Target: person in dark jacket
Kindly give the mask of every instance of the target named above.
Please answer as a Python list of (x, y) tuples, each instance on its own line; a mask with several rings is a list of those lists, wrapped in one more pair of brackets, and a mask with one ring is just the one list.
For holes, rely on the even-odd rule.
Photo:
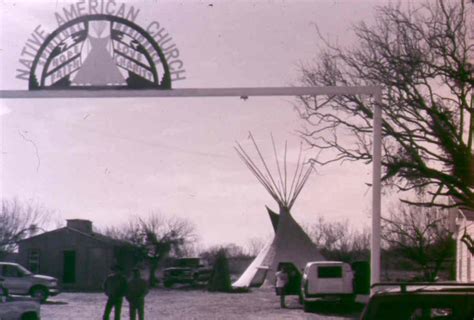
[(125, 277), (122, 273), (120, 267), (114, 266), (112, 269), (112, 273), (108, 275), (103, 285), (104, 291), (108, 298), (104, 311), (103, 320), (109, 320), (112, 309), (114, 309), (114, 320), (121, 320), (121, 309), (123, 301), (123, 297), (125, 296), (127, 289), (127, 281)]
[(132, 278), (128, 283), (127, 288), (126, 298), (129, 303), (130, 320), (136, 320), (136, 314), (138, 313), (139, 320), (144, 320), (144, 313), (145, 297), (148, 292), (148, 286), (146, 281), (140, 277), (140, 269), (134, 268)]

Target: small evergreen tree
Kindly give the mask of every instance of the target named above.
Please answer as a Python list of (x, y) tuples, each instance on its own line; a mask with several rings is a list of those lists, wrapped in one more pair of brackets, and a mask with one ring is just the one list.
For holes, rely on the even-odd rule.
[(217, 252), (211, 276), (208, 285), (208, 290), (212, 292), (229, 292), (232, 290), (231, 283), (229, 267), (229, 263), (224, 249), (222, 249)]

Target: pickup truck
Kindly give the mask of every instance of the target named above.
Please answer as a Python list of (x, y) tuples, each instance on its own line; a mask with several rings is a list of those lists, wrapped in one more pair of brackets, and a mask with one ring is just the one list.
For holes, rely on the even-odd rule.
[(30, 298), (18, 297), (14, 297), (10, 296), (7, 289), (3, 287), (3, 282), (0, 278), (0, 320), (40, 320), (40, 303), (36, 300)]
[(163, 283), (166, 288), (170, 288), (175, 284), (191, 284), (189, 285), (205, 284), (209, 281), (212, 270), (211, 268), (205, 266), (199, 258), (181, 258), (175, 260), (172, 267), (165, 268), (163, 272)]
[(19, 295), (29, 295), (42, 302), (46, 301), (49, 296), (56, 295), (60, 293), (58, 281), (56, 278), (44, 275), (34, 274), (19, 264), (10, 262), (0, 262), (0, 276), (3, 280), (3, 286), (8, 290), (10, 294)]
[(381, 283), (373, 285), (376, 293), (372, 295), (361, 316), (360, 320), (426, 320), (430, 319), (463, 320), (474, 319), (474, 283), (436, 282), (434, 283)]

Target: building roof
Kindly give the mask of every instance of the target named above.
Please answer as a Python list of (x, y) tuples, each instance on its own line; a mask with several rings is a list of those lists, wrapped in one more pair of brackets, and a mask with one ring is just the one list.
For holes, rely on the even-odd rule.
[(45, 236), (64, 231), (70, 231), (78, 234), (82, 236), (87, 237), (106, 244), (113, 245), (132, 245), (129, 242), (122, 240), (115, 239), (95, 232), (87, 233), (68, 226), (49, 231), (18, 241), (21, 242), (36, 241), (41, 238)]

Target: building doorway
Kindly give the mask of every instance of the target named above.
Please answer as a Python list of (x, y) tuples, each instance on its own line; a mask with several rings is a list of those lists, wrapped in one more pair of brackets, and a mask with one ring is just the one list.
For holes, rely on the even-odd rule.
[(63, 251), (63, 283), (75, 283), (76, 279), (76, 251), (73, 250)]

